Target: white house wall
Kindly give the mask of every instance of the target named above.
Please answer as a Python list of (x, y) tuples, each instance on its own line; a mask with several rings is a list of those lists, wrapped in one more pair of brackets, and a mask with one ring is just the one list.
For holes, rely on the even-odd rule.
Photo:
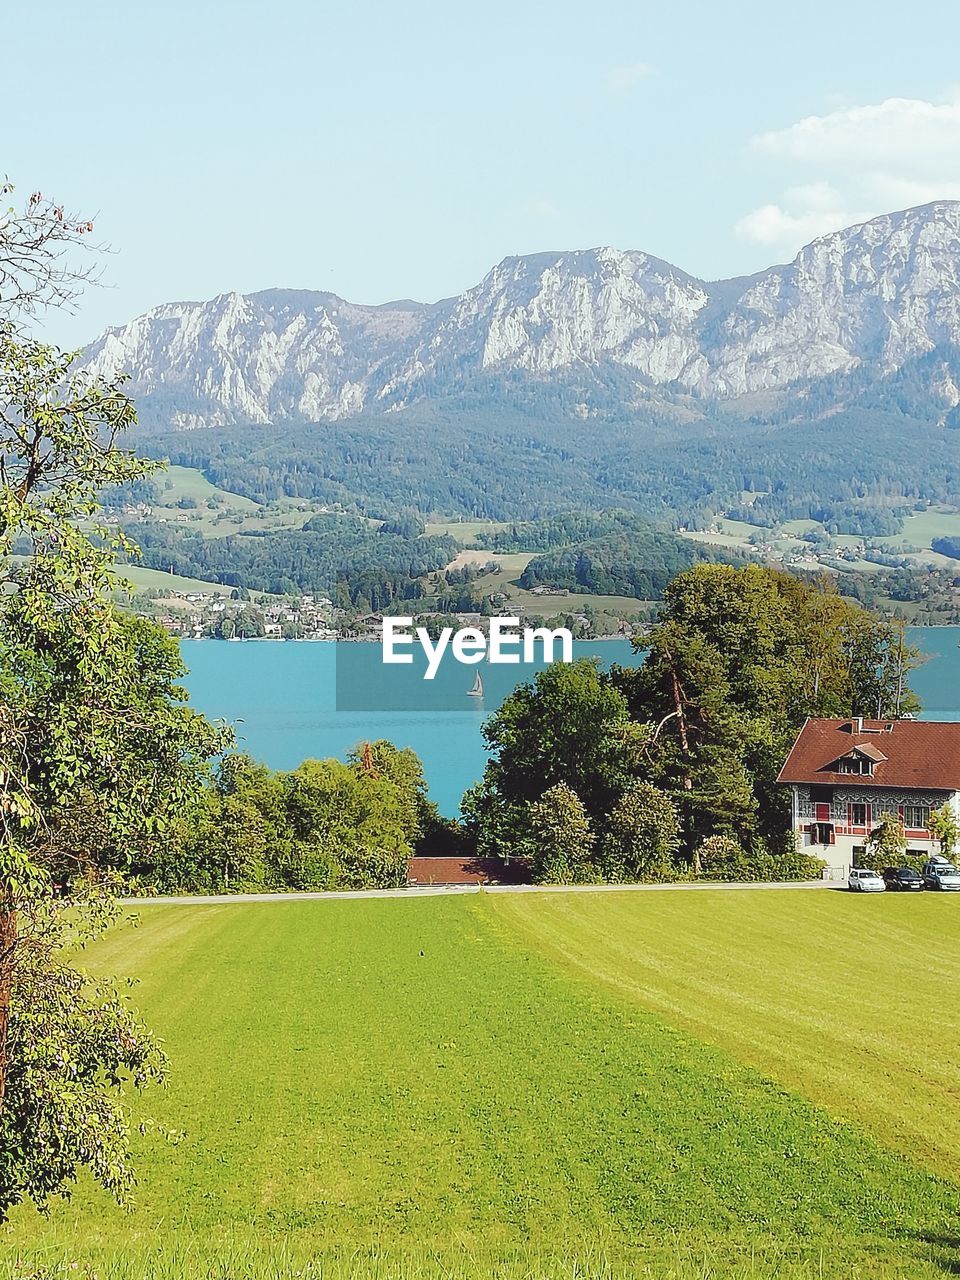
[[(808, 785), (793, 785), (793, 824), (803, 851), (823, 859), (827, 864), (826, 879), (845, 879), (854, 861), (854, 849), (865, 845), (872, 828), (876, 826), (882, 813), (898, 814), (902, 807), (921, 806), (934, 810), (948, 803), (960, 818), (960, 792), (917, 790), (878, 787), (832, 786), (825, 784), (823, 789), (833, 791), (828, 818), (816, 818), (816, 804), (812, 797), (813, 788)], [(911, 828), (906, 832), (910, 852), (924, 856), (939, 852), (939, 842), (926, 831)], [(871, 807), (866, 827), (851, 827), (848, 822), (849, 808), (853, 804), (865, 804)], [(809, 830), (818, 822), (828, 822), (834, 827), (834, 843), (827, 845), (819, 843), (816, 833)]]

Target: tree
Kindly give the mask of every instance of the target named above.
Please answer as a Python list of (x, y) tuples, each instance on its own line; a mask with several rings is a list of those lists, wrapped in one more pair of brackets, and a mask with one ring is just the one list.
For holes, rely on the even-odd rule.
[(67, 947), (92, 936), (109, 920), (99, 886), (86, 895), (74, 894), (70, 905), (83, 924), (68, 939), (65, 935), (63, 904), (52, 897), (42, 883), (23, 912), (14, 968), (15, 984), (7, 1042), (7, 1083), (0, 1119), (0, 1221), (12, 1206), (28, 1196), (42, 1208), (52, 1194), (64, 1194), (82, 1165), (122, 1202), (133, 1182), (128, 1156), (129, 1124), (114, 1094), (121, 1079), (128, 1078), (138, 1090), (163, 1078), (166, 1063), (162, 1051), (112, 984), (83, 976), (62, 958)]
[[(25, 1196), (42, 1205), (51, 1194), (64, 1191), (82, 1165), (121, 1199), (131, 1184), (127, 1125), (119, 1091), (124, 1076), (140, 1087), (163, 1073), (163, 1056), (131, 1010), (109, 986), (84, 977), (68, 960), (75, 929), (90, 937), (109, 921), (119, 872), (165, 840), (177, 813), (198, 792), (210, 757), (225, 745), (225, 736), (188, 708), (176, 682), (183, 670), (175, 644), (151, 623), (122, 616), (112, 605), (115, 555), (132, 550), (122, 536), (96, 527), (97, 497), (105, 485), (138, 481), (153, 468), (117, 446), (117, 437), (135, 418), (119, 382), (82, 378), (71, 371), (72, 359), (41, 343), (17, 341), (9, 327), (0, 332), (0, 826), (0, 1216)], [(56, 883), (69, 885), (71, 914), (53, 903)]]
[(741, 844), (729, 835), (716, 834), (705, 838), (697, 852), (697, 861), (700, 875), (707, 879), (722, 881), (740, 881), (753, 879), (749, 859)]
[(519, 685), (484, 726), (483, 735), (493, 754), (485, 776), (504, 802), (525, 802), (539, 799), (551, 786), (563, 782), (578, 793), (589, 815), (604, 813), (613, 805), (629, 781), (640, 757), (642, 734), (631, 722), (624, 696), (600, 671), (595, 661), (584, 659), (569, 664), (554, 663), (537, 674), (533, 683)]
[(624, 696), (591, 659), (568, 664), (554, 663), (538, 673), (532, 683), (519, 685), (484, 726), (483, 733), (492, 753), (480, 784), (468, 791), (461, 806), (465, 831), (480, 856), (536, 857), (536, 841), (531, 830), (531, 805), (560, 783), (576, 794), (596, 829), (641, 767), (646, 732), (630, 720)]
[(939, 840), (941, 854), (947, 858), (951, 858), (960, 840), (960, 822), (955, 811), (948, 803), (931, 813), (928, 822), (929, 831)]
[(764, 848), (747, 850), (731, 836), (716, 834), (705, 839), (699, 848), (697, 860), (700, 876), (704, 879), (729, 882), (782, 881), (817, 880), (821, 878), (825, 864), (822, 860), (803, 852), (794, 839), (783, 851), (772, 854)]
[[(62, 205), (35, 190), (19, 211), (10, 206), (0, 212), (0, 322), (28, 314), (48, 305), (71, 306), (85, 283), (94, 277), (94, 271), (77, 266), (76, 250), (90, 251), (93, 223), (88, 217), (68, 213)], [(0, 180), (0, 200), (5, 201), (15, 189), (8, 180)]]
[(460, 805), (463, 832), (466, 845), (480, 858), (530, 859), (536, 846), (531, 831), (529, 801), (505, 800), (492, 781), (488, 770), (480, 781), (465, 792)]
[(734, 835), (750, 849), (766, 846), (773, 852), (786, 852), (789, 829), (786, 795), (776, 780), (794, 738), (807, 716), (892, 716), (915, 711), (918, 706), (905, 681), (917, 655), (904, 641), (902, 624), (881, 620), (841, 597), (831, 582), (810, 583), (766, 567), (705, 564), (679, 574), (666, 589), (660, 619), (636, 644), (646, 654), (640, 670), (616, 672), (614, 681), (625, 694), (634, 719), (652, 725), (656, 744), (650, 748), (652, 780), (668, 791), (680, 808), (687, 847), (693, 857), (702, 840), (715, 833)]
[(550, 884), (583, 883), (597, 878), (591, 858), (594, 842), (589, 819), (582, 801), (570, 787), (560, 782), (547, 790), (540, 799), (529, 805), (529, 828), (532, 851), (531, 872), (534, 883)]
[(150, 886), (166, 893), (191, 892), (219, 893), (263, 890), (271, 887), (270, 863), (282, 859), (282, 850), (271, 837), (271, 830), (260, 806), (249, 796), (221, 792), (220, 787), (209, 787), (198, 799), (181, 825), (177, 840), (170, 843), (168, 856), (159, 858), (151, 870)]
[(372, 778), (384, 778), (392, 782), (397, 789), (402, 810), (407, 842), (414, 847), (426, 834), (435, 835), (442, 824), (437, 806), (428, 799), (428, 790), (422, 763), (412, 748), (398, 748), (388, 740), (380, 739), (371, 743), (363, 743), (348, 755), (348, 760), (361, 775)]
[(902, 820), (898, 815), (885, 812), (880, 815), (877, 826), (873, 828), (867, 840), (865, 853), (861, 857), (861, 866), (881, 870), (889, 866), (898, 867), (903, 865), (907, 854), (908, 842)]
[(228, 892), (249, 889), (291, 888), (306, 890), (395, 887), (405, 882), (407, 861), (424, 820), (433, 820), (435, 809), (426, 798), (422, 766), (415, 753), (382, 740), (354, 752), (348, 764), (338, 760), (308, 760), (292, 773), (276, 772), (242, 754), (230, 753), (222, 759), (213, 781), (182, 815), (175, 835), (143, 877), (166, 891)]
[(413, 851), (409, 838), (409, 809), (401, 791), (390, 779), (366, 775), (353, 766), (330, 759), (305, 761), (286, 778), (287, 796), (286, 806), (293, 839), (289, 869), (292, 884), (298, 888), (344, 888), (395, 887), (405, 883), (407, 862)]
[(627, 789), (610, 814), (602, 840), (600, 863), (605, 878), (613, 882), (662, 881), (671, 879), (675, 873), (672, 859), (680, 845), (680, 830), (676, 808), (668, 795), (650, 783), (636, 781)]
[(672, 798), (680, 817), (684, 846), (693, 853), (694, 870), (698, 843), (711, 832), (746, 832), (756, 839), (757, 800), (744, 758), (750, 727), (743, 713), (735, 706), (723, 656), (706, 638), (676, 621), (666, 620), (652, 631), (646, 660), (638, 671), (615, 673), (614, 680), (626, 690), (634, 716), (651, 719), (648, 754), (650, 777)]

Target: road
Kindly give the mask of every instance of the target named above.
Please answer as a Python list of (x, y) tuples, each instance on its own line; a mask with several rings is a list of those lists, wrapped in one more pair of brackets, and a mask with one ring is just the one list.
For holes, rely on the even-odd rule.
[(492, 894), (519, 893), (523, 894), (665, 892), (804, 890), (847, 888), (838, 882), (818, 880), (797, 882), (764, 882), (639, 884), (565, 885), (441, 885), (372, 890), (280, 893), (250, 893), (145, 897), (131, 897), (122, 899), (123, 905), (140, 906), (160, 904), (169, 905), (211, 905), (241, 903), (279, 903), (301, 901), (333, 901), (396, 898), (411, 898), (486, 893)]

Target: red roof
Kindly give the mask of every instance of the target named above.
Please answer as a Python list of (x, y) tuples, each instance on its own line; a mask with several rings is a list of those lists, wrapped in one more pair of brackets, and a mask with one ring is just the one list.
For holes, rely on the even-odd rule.
[[(779, 782), (872, 787), (897, 787), (934, 790), (960, 790), (960, 723), (907, 720), (858, 720), (847, 718), (808, 720), (800, 732), (779, 776)], [(837, 767), (839, 759), (856, 751), (874, 761), (872, 774), (841, 773)]]
[(423, 856), (411, 858), (408, 862), (407, 885), (436, 885), (506, 883), (522, 882), (530, 878), (524, 863), (515, 861), (506, 864), (498, 858), (452, 857)]

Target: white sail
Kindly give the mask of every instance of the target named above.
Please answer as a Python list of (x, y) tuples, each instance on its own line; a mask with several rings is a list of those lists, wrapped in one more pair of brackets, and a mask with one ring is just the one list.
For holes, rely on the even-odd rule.
[(479, 670), (477, 671), (473, 687), (468, 690), (468, 696), (477, 697), (483, 697), (483, 685)]

